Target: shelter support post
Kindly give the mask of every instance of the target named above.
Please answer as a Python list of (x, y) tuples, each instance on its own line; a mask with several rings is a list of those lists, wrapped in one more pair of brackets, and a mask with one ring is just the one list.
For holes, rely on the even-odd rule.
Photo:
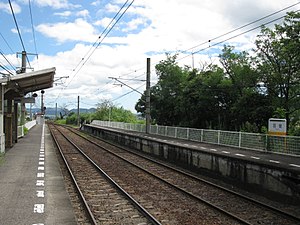
[(12, 126), (12, 99), (7, 99), (7, 112), (5, 116), (5, 138), (6, 142), (5, 145), (9, 148), (11, 148), (13, 145), (12, 136), (13, 131)]
[(15, 100), (14, 102), (14, 106), (13, 119), (13, 142), (16, 143), (18, 142), (18, 104)]
[(5, 151), (5, 141), (4, 124), (4, 86), (5, 85), (1, 84), (0, 89), (0, 153), (4, 153)]

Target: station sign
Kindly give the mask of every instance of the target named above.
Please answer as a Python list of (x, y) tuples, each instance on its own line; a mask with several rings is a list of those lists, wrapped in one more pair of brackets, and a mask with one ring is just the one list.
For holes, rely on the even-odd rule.
[(286, 135), (287, 133), (287, 128), (286, 119), (270, 118), (268, 122), (268, 133), (272, 135)]
[(35, 101), (35, 98), (31, 97), (27, 97), (25, 98), (15, 98), (14, 101), (16, 103), (33, 103), (34, 105)]

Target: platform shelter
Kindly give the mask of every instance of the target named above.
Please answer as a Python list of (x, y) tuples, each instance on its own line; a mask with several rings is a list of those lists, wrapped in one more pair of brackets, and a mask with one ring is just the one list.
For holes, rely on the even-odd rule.
[(49, 88), (53, 86), (55, 72), (55, 67), (26, 73), (18, 74), (14, 76), (8, 76), (0, 79), (0, 85), (1, 83), (0, 92), (0, 153), (5, 152), (5, 148), (11, 148), (13, 144), (17, 142), (18, 114), (18, 104), (21, 104), (21, 110), (20, 115), (24, 115), (25, 109), (25, 103), (33, 102), (33, 98), (25, 98), (26, 94)]

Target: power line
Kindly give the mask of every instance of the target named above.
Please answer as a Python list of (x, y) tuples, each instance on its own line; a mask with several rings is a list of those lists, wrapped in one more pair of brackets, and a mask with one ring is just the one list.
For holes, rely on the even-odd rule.
[[(73, 76), (71, 80), (68, 84), (67, 86), (71, 83), (74, 78), (79, 72), (82, 68), (87, 62), (93, 54), (97, 48), (101, 45), (104, 40), (114, 27), (120, 20), (133, 3), (136, 0), (132, 0), (130, 4), (127, 7), (117, 19), (109, 29), (109, 27), (112, 22), (108, 25), (102, 33), (99, 40), (100, 40), (96, 46), (93, 46), (94, 48), (83, 63), (81, 65), (77, 71)], [(125, 6), (128, 1), (128, 0), (123, 4), (123, 5), (116, 15), (118, 15)], [(111, 20), (113, 21), (117, 16), (116, 16)], [(107, 32), (105, 31), (108, 30)], [(104, 35), (103, 37), (101, 36)]]
[[(66, 86), (58, 95), (56, 99), (57, 100), (64, 89), (68, 87), (75, 77), (90, 58), (103, 41), (115, 26), (120, 20), (133, 3), (136, 0), (132, 0), (125, 10), (122, 13), (118, 18), (118, 16), (120, 13), (125, 7), (129, 0), (127, 0), (123, 5), (115, 16), (104, 30), (97, 40), (92, 46), (76, 67), (73, 70), (73, 72), (77, 69), (70, 81)], [(112, 23), (114, 24), (109, 28), (109, 27)], [(113, 21), (116, 19), (117, 20), (113, 23)], [(101, 36), (104, 35), (103, 37)], [(81, 66), (80, 64), (81, 62)]]
[(8, 47), (11, 51), (12, 54), (15, 54), (15, 50), (14, 52), (11, 47), (8, 43), (0, 31), (0, 35)]
[[(21, 35), (17, 22), (13, 8), (11, 2), (11, 0), (8, 0), (9, 2), (10, 7), (13, 17), (18, 33), (21, 44), (23, 48), (23, 52), (24, 51), (26, 52), (24, 43), (22, 39)], [(31, 67), (30, 62), (27, 55), (26, 56), (27, 60), (30, 67)]]
[(16, 70), (15, 68), (11, 63), (6, 57), (3, 53), (1, 49), (0, 48), (0, 53), (4, 58), (8, 64), (12, 67), (15, 72)]
[[(1, 68), (7, 72), (11, 75), (13, 75), (6, 67), (0, 64), (0, 68)], [(5, 74), (1, 73), (1, 74), (6, 75), (7, 75), (9, 74)]]
[(136, 90), (144, 86), (146, 84), (144, 84), (140, 86), (134, 90), (131, 90), (131, 91), (124, 94), (112, 100), (113, 101), (115, 101), (119, 99), (124, 97), (125, 96), (134, 92), (137, 92), (141, 94), (142, 93)]
[(38, 55), (36, 42), (35, 31), (33, 23), (33, 17), (32, 13), (31, 0), (29, 0), (29, 9), (31, 21), (31, 25), (33, 37), (35, 50), (36, 55)]
[(76, 66), (73, 70), (74, 71), (78, 68), (82, 61), (85, 60), (85, 59), (96, 45), (100, 39), (101, 39), (103, 34), (105, 33), (108, 28), (112, 23), (121, 11), (125, 6), (129, 0), (127, 0), (119, 10), (110, 22), (102, 32), (97, 39), (93, 44), (91, 47), (84, 56), (81, 60)]
[[(215, 43), (208, 47), (204, 48), (201, 49), (194, 52), (193, 53), (193, 54), (198, 53), (201, 51), (203, 51), (214, 46), (218, 45), (227, 41), (235, 38), (242, 35), (250, 32), (257, 29), (262, 27), (263, 26), (270, 24), (285, 17), (286, 16), (283, 16), (272, 20), (268, 22), (255, 27), (243, 32), (228, 38), (219, 42)], [(297, 12), (300, 10), (295, 11)]]
[(223, 34), (209, 40), (199, 44), (186, 50), (185, 50), (181, 52), (186, 52), (193, 49), (203, 45), (211, 42), (227, 35), (239, 30), (256, 23), (272, 16), (284, 11), (297, 5), (300, 4), (300, 2), (298, 2), (294, 4), (286, 7), (273, 13), (269, 14), (268, 15), (251, 22), (241, 26)]
[[(205, 44), (209, 44), (213, 41), (232, 33), (251, 25), (256, 23), (260, 21), (275, 15), (288, 9), (294, 7), (299, 4), (300, 4), (300, 2), (296, 2), (298, 3), (293, 4), (275, 12), (251, 22), (234, 29), (230, 31), (220, 35), (207, 41), (203, 42), (199, 44), (189, 48), (185, 50), (182, 50), (178, 51), (184, 53), (196, 48)], [(250, 32), (262, 26), (262, 25), (266, 25), (275, 21), (283, 18), (284, 16), (264, 24), (262, 24), (257, 27), (239, 34), (222, 41), (219, 42), (210, 46), (191, 53), (192, 55), (209, 48), (217, 45), (234, 38), (246, 33)], [(121, 77), (129, 75), (143, 69), (145, 67), (141, 68), (120, 76), (118, 77)], [(177, 59), (177, 61), (181, 60), (190, 56), (190, 54), (179, 59)], [(153, 65), (156, 65), (159, 61), (158, 62), (154, 62)]]

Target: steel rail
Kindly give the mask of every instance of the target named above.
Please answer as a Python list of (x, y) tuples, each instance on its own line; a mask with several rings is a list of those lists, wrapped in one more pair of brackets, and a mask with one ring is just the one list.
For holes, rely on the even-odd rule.
[[(286, 217), (290, 219), (292, 219), (300, 223), (300, 217), (298, 217), (285, 211), (279, 209), (275, 207), (264, 203), (255, 199), (239, 193), (211, 182), (198, 177), (185, 171), (179, 169), (169, 165), (164, 164), (156, 160), (151, 158), (144, 155), (128, 149), (124, 147), (106, 140), (100, 138), (96, 136), (89, 134), (91, 136), (102, 141), (111, 145), (119, 148), (131, 153), (139, 156), (145, 159), (164, 167), (177, 172), (194, 179), (198, 181), (202, 182), (211, 186), (227, 192), (231, 194), (239, 197), (249, 201), (260, 206), (267, 208)], [(100, 148), (101, 146), (85, 137), (80, 134), (77, 134), (96, 145)], [(72, 129), (69, 128), (72, 132), (77, 133), (72, 130)]]
[[(80, 197), (81, 201), (82, 201), (86, 211), (91, 223), (94, 225), (97, 225), (96, 219), (95, 218), (80, 188), (72, 171), (64, 155), (60, 146), (54, 133), (53, 134), (53, 130), (51, 128), (49, 129), (53, 139), (54, 140), (57, 147), (63, 160), (72, 179), (72, 183), (73, 182)], [(55, 127), (54, 125), (53, 127)]]
[(157, 225), (163, 225), (153, 216), (140, 204), (128, 193), (116, 182), (102, 169), (86, 154), (85, 154), (83, 150), (79, 147), (63, 133), (59, 130), (58, 130), (62, 135), (67, 140), (87, 159), (98, 171), (102, 173), (107, 180), (114, 186), (131, 202), (152, 224)]
[[(106, 148), (102, 146), (101, 146), (96, 143), (77, 134), (77, 135), (91, 142), (91, 143), (113, 155), (118, 158), (119, 158), (133, 166), (141, 170), (149, 175), (173, 188), (190, 197), (196, 200), (197, 201), (201, 202), (231, 218), (241, 223), (241, 224), (252, 225), (249, 222), (215, 205), (181, 188), (159, 177), (143, 168), (136, 164), (132, 162), (131, 162), (123, 157), (118, 155), (118, 154), (112, 152)], [(77, 133), (73, 132), (74, 133), (76, 134)]]

